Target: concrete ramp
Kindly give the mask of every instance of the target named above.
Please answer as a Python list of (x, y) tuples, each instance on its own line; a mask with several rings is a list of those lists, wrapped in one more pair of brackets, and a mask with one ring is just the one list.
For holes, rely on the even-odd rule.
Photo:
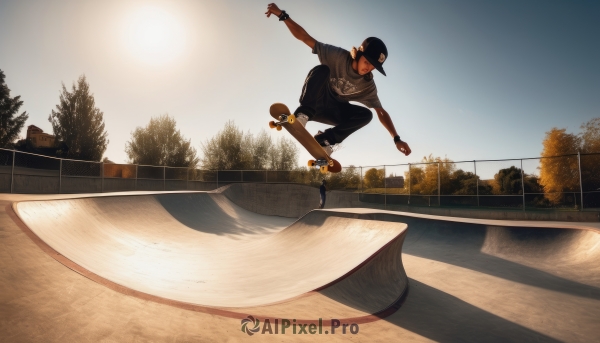
[[(406, 293), (408, 282), (401, 260), (401, 249), (407, 226), (397, 222), (357, 219), (360, 215), (336, 211), (313, 211), (297, 220), (253, 213), (241, 208), (217, 193), (180, 193), (173, 194), (103, 197), (21, 202), (13, 205), (14, 210), (31, 231), (45, 244), (74, 264), (68, 266), (85, 275), (103, 279), (139, 294), (165, 299), (180, 304), (230, 310), (244, 309), (275, 316), (285, 312), (282, 306), (268, 306), (294, 299), (301, 305), (302, 297), (318, 292), (321, 300), (312, 313), (318, 317), (317, 310), (327, 309), (328, 314), (349, 317), (380, 313), (396, 303)], [(312, 311), (302, 311), (308, 316)]]
[[(287, 318), (301, 324), (336, 318), (343, 322), (360, 324), (360, 336), (336, 335), (258, 336), (258, 340), (413, 342), (596, 342), (600, 334), (600, 225), (596, 222), (523, 221), (463, 218), (361, 208), (333, 209), (309, 212), (319, 194), (315, 188), (270, 185), (223, 187), (219, 193), (182, 192), (153, 194), (137, 192), (118, 194), (58, 195), (0, 195), (0, 247), (0, 336), (9, 341), (208, 341), (239, 340), (247, 335), (240, 331), (240, 321), (251, 315), (265, 323), (267, 318)], [(328, 205), (343, 206), (357, 199), (337, 198), (334, 191), (328, 195)]]

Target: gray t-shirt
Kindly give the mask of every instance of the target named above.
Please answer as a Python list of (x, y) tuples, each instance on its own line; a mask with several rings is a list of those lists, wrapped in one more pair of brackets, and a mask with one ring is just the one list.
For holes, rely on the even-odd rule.
[(352, 58), (349, 51), (341, 48), (319, 42), (316, 42), (313, 53), (318, 55), (321, 64), (328, 66), (331, 72), (330, 77), (330, 88), (337, 94), (339, 99), (347, 101), (354, 101), (359, 102), (370, 108), (381, 108), (382, 106), (377, 94), (375, 83), (372, 79), (368, 81), (352, 69)]

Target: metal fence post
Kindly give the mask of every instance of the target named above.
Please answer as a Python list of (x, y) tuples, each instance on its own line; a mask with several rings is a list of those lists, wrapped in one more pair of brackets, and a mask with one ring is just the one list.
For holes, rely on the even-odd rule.
[(134, 186), (134, 190), (137, 190), (137, 186), (138, 174), (138, 164), (136, 164), (135, 167), (135, 173)]
[(441, 206), (441, 186), (440, 169), (440, 162), (438, 162), (438, 206)]
[(409, 162), (408, 167), (409, 165), (408, 177), (409, 175), (408, 186), (408, 203), (406, 204), (410, 205), (411, 191), (411, 185), (412, 181), (411, 174), (411, 165)]
[(363, 168), (361, 165), (360, 170), (360, 183), (359, 198), (359, 202), (360, 200), (360, 194), (363, 193), (364, 193), (363, 178)]
[(474, 169), (476, 181), (476, 195), (477, 205), (479, 208), (479, 190), (478, 181), (479, 179), (477, 175), (476, 166), (476, 162), (474, 159)]
[(189, 176), (190, 168), (187, 168), (186, 171), (186, 190), (189, 190)]
[(386, 173), (386, 167), (384, 164), (383, 168), (384, 166), (384, 209), (388, 208), (387, 207), (387, 190)]
[(219, 171), (217, 168), (216, 174), (217, 184), (217, 188), (219, 188)]
[(522, 189), (523, 207), (523, 211), (525, 211), (525, 196), (524, 179), (523, 162), (521, 158), (521, 173)]
[(12, 161), (11, 176), (11, 193), (14, 193), (14, 176), (15, 162), (16, 154), (14, 150), (13, 151)]
[(163, 166), (163, 191), (167, 190), (166, 189), (166, 166)]
[(59, 159), (59, 188), (58, 193), (60, 194), (62, 190), (62, 159)]
[(103, 194), (104, 190), (104, 161), (101, 164), (101, 191)]
[(584, 207), (583, 198), (582, 176), (581, 169), (581, 155), (579, 151), (578, 152), (578, 166), (579, 172), (580, 190), (580, 200), (581, 202), (580, 207), (580, 211), (582, 211)]

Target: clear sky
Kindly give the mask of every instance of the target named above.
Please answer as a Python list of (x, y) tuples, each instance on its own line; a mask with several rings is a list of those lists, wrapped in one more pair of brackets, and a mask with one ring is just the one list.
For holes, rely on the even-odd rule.
[[(374, 73), (382, 105), (390, 114), (402, 139), (409, 143), (414, 153), (406, 157), (396, 150), (391, 137), (376, 118), (368, 125), (348, 138), (334, 157), (344, 165), (373, 165), (417, 162), (428, 154), (460, 160), (539, 157), (545, 132), (555, 126), (576, 133), (582, 123), (600, 115), (600, 1), (461, 1), (422, 0), (402, 1), (286, 1), (276, 3), (317, 40), (349, 49), (371, 35), (383, 39), (390, 54), (384, 65), (388, 77)], [(306, 73), (320, 62), (307, 46), (293, 38), (283, 23), (265, 16), (267, 1), (242, 0), (186, 1), (118, 1), (0, 0), (0, 67), (13, 96), (20, 94), (30, 118), (25, 125), (33, 124), (51, 133), (48, 116), (58, 103), (62, 82), (69, 86), (84, 73), (104, 117), (110, 141), (105, 156), (116, 162), (126, 162), (125, 145), (135, 127), (147, 125), (151, 117), (166, 113), (174, 117), (181, 132), (201, 152), (200, 145), (219, 131), (231, 119), (241, 128), (256, 134), (271, 120), (267, 110), (272, 102), (283, 102), (295, 110)], [(314, 133), (325, 125), (309, 123), (307, 128)], [(310, 157), (301, 149), (300, 165)], [(273, 138), (288, 134), (269, 130)]]

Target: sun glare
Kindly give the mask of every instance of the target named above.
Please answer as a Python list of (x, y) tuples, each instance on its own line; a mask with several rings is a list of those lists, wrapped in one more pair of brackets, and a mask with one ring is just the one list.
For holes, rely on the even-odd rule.
[(126, 45), (135, 58), (154, 65), (170, 62), (182, 53), (185, 45), (185, 31), (182, 24), (170, 13), (163, 9), (156, 7), (144, 7), (136, 11), (127, 21)]

